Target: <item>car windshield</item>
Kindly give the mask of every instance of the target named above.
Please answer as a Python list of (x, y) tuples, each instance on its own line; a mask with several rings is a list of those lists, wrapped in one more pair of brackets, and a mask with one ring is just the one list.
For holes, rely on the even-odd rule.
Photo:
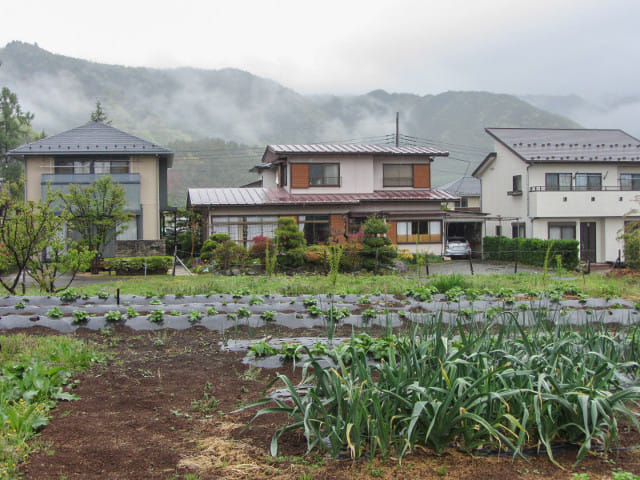
[(460, 237), (450, 237), (448, 240), (449, 243), (455, 242), (466, 243), (466, 241), (464, 238)]

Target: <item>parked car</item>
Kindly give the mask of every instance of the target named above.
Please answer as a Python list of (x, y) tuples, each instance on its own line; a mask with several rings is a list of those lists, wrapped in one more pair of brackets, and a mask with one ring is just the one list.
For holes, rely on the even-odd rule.
[(449, 237), (447, 240), (445, 250), (445, 256), (456, 257), (460, 257), (469, 258), (471, 254), (471, 247), (469, 242), (465, 238), (461, 237)]

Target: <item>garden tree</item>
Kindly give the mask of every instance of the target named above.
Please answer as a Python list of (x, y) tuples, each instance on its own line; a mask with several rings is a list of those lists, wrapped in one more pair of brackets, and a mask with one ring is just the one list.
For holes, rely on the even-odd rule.
[(98, 99), (96, 102), (96, 109), (92, 112), (90, 117), (91, 121), (100, 122), (110, 125), (112, 123), (109, 119), (101, 104), (101, 103)]
[(127, 202), (124, 188), (107, 175), (86, 186), (70, 184), (67, 194), (62, 195), (62, 201), (69, 214), (69, 226), (81, 236), (80, 245), (95, 253), (93, 267), (97, 266), (100, 257), (104, 257), (104, 248), (129, 226), (127, 224), (133, 215), (125, 211)]
[(389, 238), (385, 236), (388, 232), (388, 226), (384, 218), (375, 215), (367, 218), (363, 230), (364, 234), (362, 242), (363, 247), (360, 253), (362, 258), (362, 266), (367, 269), (377, 272), (379, 268), (387, 268), (391, 266), (393, 260), (397, 255), (396, 249), (390, 246), (392, 242)]
[(177, 255), (183, 258), (186, 253), (193, 259), (202, 246), (201, 221), (201, 217), (200, 213), (192, 210), (182, 209), (178, 208), (175, 212), (164, 212), (165, 224), (169, 225), (164, 234), (168, 253), (173, 253), (177, 244)]
[[(55, 290), (54, 281), (62, 274), (69, 273), (73, 276), (86, 265), (90, 256), (83, 250), (75, 250), (74, 246), (62, 238), (67, 217), (65, 212), (54, 212), (54, 205), (59, 196), (49, 191), (44, 199), (37, 202), (32, 201), (24, 202), (15, 194), (24, 187), (19, 183), (10, 183), (5, 186), (0, 193), (0, 242), (2, 246), (0, 257), (0, 269), (11, 272), (10, 277), (0, 278), (0, 283), (10, 294), (14, 294), (26, 269), (42, 289), (49, 292)], [(45, 262), (43, 256), (46, 248), (52, 244), (55, 250), (53, 265), (44, 266)], [(26, 288), (22, 282), (22, 293)], [(33, 273), (28, 269), (34, 269)]]
[[(634, 208), (623, 215), (624, 223), (624, 227), (619, 233), (618, 238), (624, 240), (624, 249), (625, 263), (629, 268), (640, 269), (640, 222), (632, 218), (638, 214), (638, 209)], [(640, 196), (636, 196), (634, 200), (640, 203)]]
[(306, 243), (303, 232), (299, 230), (296, 220), (292, 217), (280, 217), (277, 222), (278, 226), (274, 231), (276, 247), (278, 250), (278, 263), (285, 267), (297, 267), (304, 264), (304, 256)]
[(0, 159), (2, 159), (0, 166), (0, 177), (6, 181), (11, 182), (18, 182), (22, 172), (22, 167), (20, 162), (5, 158), (6, 152), (30, 140), (33, 134), (31, 127), (31, 121), (33, 118), (33, 114), (29, 112), (23, 112), (17, 98), (16, 94), (10, 91), (8, 87), (3, 87), (0, 93)]

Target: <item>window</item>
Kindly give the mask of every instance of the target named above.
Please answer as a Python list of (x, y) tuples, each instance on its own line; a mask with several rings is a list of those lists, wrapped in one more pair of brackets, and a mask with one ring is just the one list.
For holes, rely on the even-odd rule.
[(414, 220), (409, 221), (400, 221), (396, 222), (397, 243), (418, 243), (441, 242), (441, 221)]
[(89, 174), (125, 174), (129, 173), (129, 159), (106, 159), (78, 158), (74, 159), (62, 158), (56, 158), (54, 162), (54, 172), (56, 175)]
[(499, 237), (502, 236), (502, 226), (500, 225), (496, 225), (495, 230), (495, 236)]
[(127, 223), (128, 228), (119, 234), (117, 236), (117, 240), (121, 241), (124, 240), (138, 240), (138, 227), (137, 229), (138, 221), (138, 216), (133, 216)]
[(280, 185), (278, 186), (282, 187), (287, 186), (287, 164), (282, 163), (279, 167), (279, 181)]
[(512, 195), (521, 194), (522, 192), (522, 175), (516, 175), (512, 177), (512, 191), (510, 192)]
[(631, 190), (635, 191), (640, 190), (640, 174), (620, 174), (620, 186), (621, 190)]
[(549, 191), (567, 191), (571, 190), (572, 184), (572, 173), (547, 173), (545, 176), (545, 189)]
[(575, 177), (575, 186), (576, 190), (589, 191), (601, 190), (602, 184), (602, 175), (599, 173), (577, 173)]
[(468, 197), (461, 197), (461, 202), (460, 204), (461, 208), (468, 208)]
[(335, 163), (336, 164), (309, 164), (309, 186), (339, 186), (340, 182), (339, 171), (339, 164)]
[(553, 240), (562, 239), (576, 239), (576, 228), (575, 223), (556, 223), (548, 222), (548, 238)]
[(210, 234), (217, 233), (229, 234), (231, 240), (242, 245), (249, 247), (253, 244), (253, 239), (258, 236), (264, 236), (270, 238), (274, 238), (274, 231), (277, 226), (277, 216), (249, 216), (245, 217), (227, 216), (211, 216)]
[(523, 222), (520, 222), (516, 223), (512, 223), (512, 238), (525, 238), (526, 236), (525, 231), (525, 223)]
[(383, 187), (414, 187), (413, 174), (413, 165), (409, 164), (383, 164)]
[(299, 229), (304, 232), (307, 244), (318, 244), (328, 242), (330, 233), (329, 215), (308, 215), (306, 216), (299, 216), (298, 219)]

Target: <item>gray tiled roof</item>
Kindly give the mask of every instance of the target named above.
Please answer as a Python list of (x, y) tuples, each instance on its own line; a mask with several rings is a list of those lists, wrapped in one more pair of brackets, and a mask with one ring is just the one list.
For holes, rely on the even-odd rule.
[(277, 154), (350, 154), (374, 154), (397, 155), (418, 155), (441, 156), (448, 156), (448, 152), (439, 149), (435, 147), (421, 146), (406, 146), (378, 145), (340, 144), (278, 144), (276, 145), (268, 145), (267, 150)]
[(546, 129), (524, 128), (485, 128), (487, 133), (513, 151), (526, 162), (631, 162), (640, 161), (640, 141), (621, 130), (615, 129)]
[(466, 176), (457, 179), (451, 182), (437, 188), (458, 196), (477, 196), (481, 195), (481, 184), (480, 179), (473, 177)]
[(7, 153), (13, 156), (53, 155), (73, 155), (100, 154), (155, 154), (165, 156), (171, 161), (173, 157), (173, 152), (163, 147), (125, 132), (103, 123), (93, 121), (79, 127), (20, 146)]

